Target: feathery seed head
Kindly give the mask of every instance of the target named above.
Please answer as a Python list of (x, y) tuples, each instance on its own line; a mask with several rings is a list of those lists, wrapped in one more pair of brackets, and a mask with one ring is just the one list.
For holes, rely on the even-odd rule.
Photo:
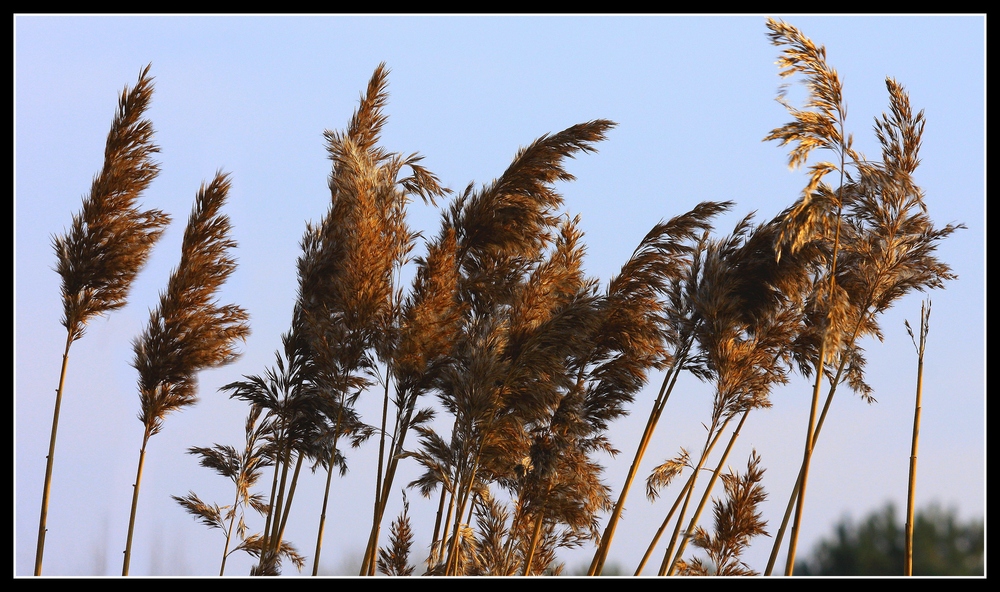
[(140, 210), (135, 202), (160, 171), (152, 157), (159, 149), (153, 142), (153, 125), (143, 116), (152, 98), (153, 87), (148, 65), (140, 74), (137, 84), (130, 90), (126, 87), (121, 96), (118, 109), (106, 142), (104, 166), (93, 181), (89, 195), (83, 201), (82, 210), (74, 216), (71, 227), (64, 235), (52, 238), (58, 261), (56, 269), (62, 278), (63, 322), (73, 341), (83, 336), (87, 322), (93, 317), (124, 307), (132, 282), (147, 260), (151, 250), (171, 219), (159, 210)]
[(239, 357), (234, 342), (246, 339), (250, 332), (247, 312), (235, 305), (220, 305), (214, 300), (216, 293), (237, 265), (228, 252), (237, 245), (229, 236), (230, 226), (228, 217), (220, 213), (230, 188), (229, 176), (219, 172), (210, 184), (201, 186), (184, 234), (181, 261), (170, 277), (167, 290), (160, 295), (160, 304), (151, 312), (149, 325), (133, 343), (135, 354), (133, 365), (139, 372), (139, 388), (142, 407), (140, 418), (152, 433), (159, 432), (164, 416), (173, 411), (196, 402), (196, 373), (202, 370), (227, 364)]

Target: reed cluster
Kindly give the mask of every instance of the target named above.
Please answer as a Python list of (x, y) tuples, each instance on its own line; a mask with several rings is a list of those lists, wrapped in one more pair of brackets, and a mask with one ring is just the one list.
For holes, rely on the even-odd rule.
[[(319, 222), (307, 224), (297, 262), (298, 293), (273, 366), (225, 385), (220, 391), (249, 405), (243, 449), (218, 444), (188, 450), (236, 488), (228, 505), (206, 503), (193, 492), (173, 499), (205, 525), (224, 532), (220, 576), (230, 555), (241, 550), (256, 558), (253, 575), (280, 575), (284, 561), (317, 576), (336, 473), (347, 472), (347, 446), (378, 445), (371, 522), (359, 575), (421, 573), (446, 576), (559, 574), (559, 550), (594, 545), (590, 575), (601, 575), (629, 494), (679, 376), (686, 372), (712, 386), (713, 399), (702, 442), (662, 461), (645, 480), (650, 503), (677, 482), (682, 485), (634, 573), (640, 574), (659, 547), (659, 575), (757, 575), (740, 557), (753, 537), (774, 536), (774, 551), (764, 573), (770, 573), (790, 521), (786, 575), (792, 574), (813, 450), (839, 385), (875, 401), (865, 377), (864, 339), (883, 337), (878, 317), (907, 293), (941, 288), (956, 276), (935, 254), (937, 245), (963, 225), (934, 226), (914, 176), (924, 123), (901, 84), (887, 78), (890, 111), (874, 123), (882, 159), (870, 160), (853, 148), (840, 79), (822, 49), (789, 24), (768, 19), (769, 40), (780, 49), (781, 78), (803, 78), (809, 95), (799, 108), (778, 93), (792, 120), (764, 137), (789, 148), (789, 166), (809, 168), (804, 189), (784, 211), (760, 223), (749, 213), (727, 234), (716, 233), (716, 218), (736, 208), (735, 202), (707, 202), (653, 225), (618, 272), (606, 282), (585, 273), (586, 248), (580, 217), (567, 214), (560, 188), (573, 179), (567, 161), (595, 152), (617, 124), (600, 118), (541, 136), (519, 150), (497, 179), (453, 193), (414, 155), (383, 148), (388, 69), (379, 64), (345, 129), (324, 133), (331, 166), (328, 209)], [(218, 306), (214, 294), (235, 268), (228, 220), (220, 211), (231, 185), (221, 172), (199, 192), (184, 238), (181, 262), (134, 348), (144, 429), (123, 571), (127, 574), (145, 446), (169, 414), (196, 402), (196, 372), (231, 362), (249, 330), (247, 314), (236, 305)], [(150, 89), (145, 70), (135, 91), (123, 95), (120, 119), (109, 137), (108, 162), (68, 236), (57, 240), (69, 343), (80, 337), (88, 317), (121, 307), (129, 284), (167, 221), (163, 213), (136, 211), (132, 202), (155, 174), (148, 122), (138, 123)], [(751, 411), (771, 407), (771, 393), (797, 373), (814, 380), (801, 469), (781, 524), (774, 533), (758, 508), (765, 498), (763, 459), (753, 451), (742, 474), (724, 468)], [(624, 483), (617, 490), (604, 478), (605, 464), (618, 453), (607, 433), (654, 376), (661, 382)], [(413, 463), (423, 472), (405, 487), (430, 500), (434, 523), (428, 555), (414, 558), (410, 500), (383, 537), (382, 526), (401, 462)], [(308, 558), (286, 537), (286, 529), (303, 467), (326, 472), (322, 507), (294, 509), (317, 514), (316, 550)], [(427, 237), (409, 228), (406, 211), (416, 197), (429, 206), (445, 199), (436, 233)], [(356, 404), (360, 397), (380, 397), (381, 416), (362, 417)], [(922, 365), (927, 320), (923, 315), (919, 351)], [(713, 525), (702, 525), (702, 514), (711, 504)], [(402, 285), (403, 269), (412, 270), (411, 285)], [(828, 152), (830, 160), (813, 159), (816, 149)], [(44, 531), (43, 503), (38, 568)], [(721, 480), (722, 498), (711, 498)]]

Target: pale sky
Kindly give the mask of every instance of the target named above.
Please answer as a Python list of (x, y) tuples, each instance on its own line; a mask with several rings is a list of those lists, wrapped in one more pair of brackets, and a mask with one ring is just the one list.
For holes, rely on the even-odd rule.
[[(140, 201), (174, 218), (136, 282), (126, 308), (94, 321), (71, 350), (56, 453), (45, 557), (45, 575), (119, 575), (142, 429), (131, 347), (177, 260), (183, 228), (199, 185), (220, 169), (233, 174), (228, 204), (240, 264), (219, 296), (249, 311), (252, 331), (238, 363), (200, 374), (200, 403), (166, 418), (164, 430), (149, 441), (130, 570), (133, 575), (217, 575), (224, 535), (198, 523), (169, 497), (194, 491), (207, 502), (230, 503), (231, 484), (184, 453), (189, 446), (241, 445), (246, 404), (228, 400), (218, 387), (269, 367), (290, 321), (296, 289), (295, 261), (306, 222), (321, 219), (329, 200), (323, 130), (344, 129), (375, 67), (384, 60), (390, 69), (385, 148), (424, 155), (424, 164), (455, 191), (499, 177), (521, 145), (581, 122), (605, 117), (619, 123), (595, 154), (581, 155), (567, 166), (578, 180), (560, 186), (568, 213), (581, 215), (588, 273), (607, 282), (655, 222), (681, 214), (704, 200), (734, 200), (737, 207), (715, 225), (721, 235), (752, 210), (762, 222), (792, 203), (806, 183), (806, 172), (787, 169), (787, 150), (761, 138), (790, 117), (774, 99), (779, 83), (776, 48), (766, 40), (765, 14), (729, 16), (14, 16), (15, 576), (31, 576), (52, 410), (65, 337), (52, 237), (65, 232), (102, 163), (104, 144), (119, 94), (150, 62), (156, 88), (150, 111), (162, 171)], [(917, 491), (918, 506), (938, 502), (968, 520), (985, 513), (985, 15), (825, 16), (775, 14), (827, 48), (827, 60), (842, 77), (855, 146), (872, 157), (880, 155), (871, 124), (889, 106), (884, 81), (888, 75), (901, 82), (928, 119), (916, 179), (926, 192), (928, 212), (937, 225), (963, 223), (968, 226), (940, 244), (938, 254), (960, 277), (934, 293), (926, 358)], [(805, 508), (799, 558), (844, 515), (861, 516), (892, 499), (903, 516), (916, 378), (916, 355), (903, 321), (918, 327), (922, 293), (902, 298), (881, 320), (885, 341), (864, 343), (876, 404), (869, 405), (845, 388), (838, 394), (816, 450)], [(683, 448), (700, 448), (711, 404), (711, 389), (689, 378), (672, 395), (632, 492), (608, 561), (631, 575), (675, 494), (671, 489), (654, 504), (642, 495), (648, 470)], [(740, 470), (754, 448), (766, 466), (764, 518), (776, 529), (801, 459), (810, 388), (798, 378), (772, 395), (773, 409), (752, 413), (728, 464)], [(377, 441), (348, 453), (349, 474), (333, 483), (321, 573), (350, 574), (363, 551), (370, 520)], [(656, 374), (609, 436), (622, 454), (603, 458), (606, 482), (617, 496), (662, 375)], [(313, 549), (325, 475), (303, 475), (286, 537), (309, 557)], [(425, 559), (437, 502), (408, 491), (416, 539), (413, 562)], [(437, 229), (439, 209), (416, 202), (410, 209), (410, 224), (432, 235)], [(418, 473), (404, 462), (382, 534), (401, 507), (400, 489)], [(589, 564), (593, 547), (560, 554), (570, 574)], [(760, 538), (744, 559), (762, 572), (772, 542)], [(376, 424), (379, 396), (372, 392), (358, 403), (363, 419)], [(247, 575), (251, 558), (234, 554), (226, 574)]]

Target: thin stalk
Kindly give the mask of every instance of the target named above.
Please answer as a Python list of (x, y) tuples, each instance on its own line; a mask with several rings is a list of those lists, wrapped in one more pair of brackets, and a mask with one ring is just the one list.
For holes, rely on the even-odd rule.
[(387, 459), (388, 465), (382, 480), (381, 493), (371, 536), (371, 554), (369, 569), (369, 575), (374, 575), (375, 559), (381, 522), (384, 518), (385, 510), (403, 449), (406, 434), (412, 418), (413, 407), (412, 405), (407, 409), (402, 421), (398, 418), (394, 429), (394, 433), (391, 439), (393, 444)]
[[(798, 474), (788, 502), (786, 508), (781, 525), (775, 535), (775, 539), (765, 572), (764, 576), (771, 575), (779, 551), (783, 536), (798, 496), (799, 485), (801, 481), (802, 471), (802, 466)], [(818, 430), (814, 437), (814, 441), (816, 435), (818, 435)]]
[(698, 473), (701, 469), (700, 463), (695, 469), (688, 481), (689, 485), (683, 494), (683, 501), (677, 521), (669, 543), (658, 571), (658, 576), (665, 576), (667, 571), (680, 530), (681, 522), (682, 522), (694, 488), (694, 484)]
[[(524, 565), (523, 576), (531, 575), (531, 567), (536, 550), (539, 541), (545, 514), (542, 508), (538, 513), (535, 522), (529, 548), (526, 554)], [(546, 488), (546, 492), (545, 497), (547, 497), (552, 487), (551, 479)]]
[[(772, 571), (784, 534), (798, 498), (804, 470), (806, 466), (802, 465), (798, 474), (785, 510), (782, 522), (775, 536), (775, 540), (766, 570), (764, 575), (770, 575)], [(813, 444), (814, 448), (824, 421), (833, 399), (836, 389), (836, 381), (831, 388), (813, 434)]]
[[(706, 505), (712, 490), (735, 443), (748, 416), (750, 410), (749, 408), (744, 411), (739, 423), (732, 434), (726, 449), (723, 453), (697, 508), (693, 514), (687, 530), (688, 533), (693, 532), (701, 513)], [(677, 562), (682, 556), (690, 537), (685, 536), (681, 541), (668, 569), (667, 575), (673, 575)], [(718, 431), (721, 434), (723, 430)]]
[(389, 395), (388, 372), (385, 380), (379, 446), (372, 528), (370, 534), (362, 564), (360, 575), (374, 575), (375, 562), (374, 558), (380, 527), (380, 522), (384, 508), (383, 493), (383, 473), (385, 438), (385, 431), (387, 419)]
[(275, 555), (279, 552), (290, 510), (296, 489), (297, 482), (305, 455), (299, 454), (297, 460), (290, 486), (287, 500), (281, 517), (280, 526), (277, 533), (277, 537), (272, 541), (272, 545)]
[(451, 543), (449, 547), (448, 564), (446, 568), (446, 575), (453, 575), (454, 570), (457, 569), (459, 536), (460, 530), (462, 523), (461, 518), (468, 507), (469, 515), (466, 524), (470, 524), (474, 507), (474, 503), (470, 504), (469, 501), (472, 496), (478, 469), (478, 462), (482, 449), (483, 441), (481, 440), (469, 474), (468, 485), (462, 489), (461, 494), (458, 499), (455, 515), (456, 520), (453, 526), (453, 535)]
[(47, 515), (49, 501), (56, 440), (59, 416), (68, 362), (68, 353), (73, 341), (71, 332), (67, 330), (67, 339), (62, 360), (60, 376), (56, 395), (48, 454), (46, 458), (46, 467), (43, 488), (43, 496), (41, 505), (34, 572), (34, 576), (40, 576), (42, 572), (42, 563), (46, 531)]
[(326, 512), (328, 504), (330, 484), (332, 479), (332, 466), (327, 474), (326, 483), (326, 487), (322, 506), (319, 526), (317, 536), (316, 550), (314, 556), (314, 564), (312, 572), (312, 576), (318, 575), (318, 567), (320, 559), (320, 555), (326, 517)]
[[(914, 416), (908, 481), (907, 514), (905, 529), (904, 564), (904, 576), (912, 576), (913, 542), (916, 472), (922, 393), (922, 381), (926, 340), (929, 327), (930, 303), (925, 308), (922, 303), (919, 343), (913, 343), (917, 347), (918, 359), (918, 365)], [(914, 337), (907, 323), (907, 329), (913, 339)]]
[(227, 531), (226, 538), (220, 571), (220, 577), (224, 575), (225, 566), (229, 554), (228, 550), (231, 540), (232, 531), (233, 531), (240, 494), (238, 486), (236, 493), (233, 506), (233, 511)]
[[(771, 575), (785, 530), (798, 497), (804, 467), (801, 467), (785, 510), (782, 523), (775, 536), (775, 540), (766, 570), (764, 575)], [(847, 358), (842, 358), (836, 374), (831, 384), (824, 406), (817, 422), (813, 435), (813, 448), (819, 435), (846, 366)], [(859, 321), (855, 328), (850, 342), (853, 343), (859, 332), (863, 322)]]
[[(437, 552), (437, 557), (436, 564), (445, 559), (445, 545), (450, 544), (450, 540), (446, 537), (450, 529), (452, 517), (454, 516), (455, 504), (455, 497), (454, 492), (448, 492), (448, 506), (441, 529), (441, 537), (439, 546)], [(442, 502), (444, 499), (446, 491), (442, 489)], [(435, 538), (437, 539), (437, 524), (436, 526)]]
[(638, 471), (638, 467), (647, 448), (664, 407), (672, 391), (680, 372), (679, 368), (686, 357), (690, 344), (689, 340), (684, 346), (665, 376), (653, 407), (651, 411), (621, 492), (606, 527), (597, 550), (588, 571), (588, 575), (601, 575), (615, 531), (623, 509), (630, 488)]
[[(445, 575), (451, 575), (457, 561), (458, 536), (461, 523), (461, 517), (464, 513), (475, 483), (479, 462), (486, 440), (491, 432), (497, 416), (495, 411), (485, 429), (481, 433), (472, 462), (469, 466), (467, 485), (462, 487), (463, 478), (455, 479), (459, 490), (454, 494), (458, 499), (458, 505), (455, 515), (456, 521), (453, 527), (453, 537), (450, 545)], [(472, 506), (469, 506), (470, 516), (469, 521), (471, 524)], [(506, 389), (506, 383), (500, 387)]]
[(341, 393), (341, 401), (338, 410), (337, 420), (335, 424), (333, 440), (331, 447), (323, 501), (321, 509), (321, 514), (318, 528), (317, 539), (312, 576), (317, 576), (321, 553), (322, 541), (324, 531), (330, 490), (339, 434), (342, 416), (344, 399)]
[[(832, 300), (836, 283), (837, 259), (840, 245), (841, 223), (847, 146), (839, 145), (840, 163), (840, 181), (838, 189), (835, 235), (831, 256), (829, 275), (829, 290), (827, 296), (827, 317), (825, 318), (816, 365), (816, 373), (804, 454), (803, 469), (800, 476), (798, 497), (786, 563), (786, 576), (793, 575), (796, 550), (810, 463), (815, 437), (815, 419), (822, 383), (829, 329), (829, 314), (832, 308)], [(844, 114), (842, 110), (838, 110), (838, 122), (841, 138), (845, 138)]]
[(504, 560), (506, 564), (511, 564), (514, 551), (514, 546), (516, 542), (514, 534), (518, 529), (523, 520), (524, 513), (523, 512), (523, 487), (518, 496), (514, 510), (512, 514), (511, 525), (508, 531), (508, 535), (504, 543), (503, 554)]
[(128, 576), (131, 554), (135, 519), (142, 474), (147, 443), (151, 434), (148, 425), (144, 431), (144, 435), (140, 452), (132, 499), (126, 546), (124, 553), (122, 576)]
[(468, 486), (461, 489), (457, 498), (457, 505), (455, 509), (455, 521), (452, 527), (452, 537), (449, 546), (446, 569), (445, 575), (453, 575), (453, 572), (457, 565), (458, 547), (460, 528), (462, 523), (461, 518), (464, 513), (474, 483), (475, 475), (474, 469), (470, 474), (468, 481)]
[[(780, 548), (784, 533), (786, 529), (796, 502), (798, 498), (799, 490), (802, 478), (804, 467), (800, 465), (800, 470), (798, 474), (789, 499), (787, 503), (782, 522), (778, 530), (775, 535), (775, 540), (764, 575), (771, 575)], [(814, 447), (821, 430), (822, 426), (833, 399), (836, 388), (836, 382), (831, 388), (813, 434), (813, 443)]]
[(526, 556), (522, 575), (525, 576), (531, 575), (531, 567), (544, 521), (544, 513), (540, 513), (536, 518), (530, 543)]
[[(283, 462), (276, 462), (276, 477), (277, 475), (277, 464), (281, 465), (280, 478), (277, 483), (277, 487), (272, 490), (272, 503), (264, 533), (258, 567), (262, 571), (266, 563), (273, 560), (272, 547), (277, 548), (280, 544), (275, 545), (275, 541), (281, 520), (281, 509), (284, 504), (284, 490), (286, 485), (291, 443), (289, 441), (286, 445), (283, 455)], [(278, 494), (275, 500), (275, 490)]]
[(823, 370), (826, 347), (826, 329), (823, 334), (817, 358), (816, 369), (817, 376), (813, 389), (809, 420), (807, 427), (806, 441), (798, 484), (797, 501), (795, 509), (784, 575), (789, 576), (793, 575), (799, 529), (803, 508), (803, 500), (805, 495), (812, 452), (814, 447), (816, 416), (820, 391), (822, 386)]
[(279, 460), (280, 455), (276, 454), (275, 458), (272, 482), (267, 509), (268, 509), (262, 536), (261, 547), (262, 550), (268, 547), (269, 537), (272, 519), (274, 514), (275, 502), (280, 471), (282, 464)]
[[(693, 495), (695, 484), (705, 461), (731, 418), (727, 418), (719, 429), (711, 431), (708, 437), (702, 453), (696, 466), (689, 479), (690, 485), (687, 490), (684, 502), (681, 508), (676, 525), (660, 568), (659, 576), (667, 575), (667, 571), (668, 567), (672, 567), (671, 557), (679, 536), (681, 524), (683, 520), (692, 495)], [(687, 538), (687, 534), (683, 538)]]
[(444, 506), (446, 495), (446, 489), (442, 486), (438, 509), (436, 515), (434, 530), (432, 538), (430, 559), (429, 564), (433, 565), (438, 563), (440, 559), (438, 551), (438, 539), (442, 522), (442, 517), (444, 513)]
[(634, 575), (639, 576), (644, 568), (654, 549), (659, 540), (672, 518), (680, 503), (687, 491), (691, 486), (690, 480), (686, 480), (683, 487), (660, 526), (649, 545), (641, 561), (636, 570)]

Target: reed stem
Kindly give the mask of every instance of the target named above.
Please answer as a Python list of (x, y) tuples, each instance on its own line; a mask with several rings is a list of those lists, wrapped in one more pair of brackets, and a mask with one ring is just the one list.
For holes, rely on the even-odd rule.
[(54, 408), (48, 455), (46, 459), (46, 466), (39, 523), (34, 572), (35, 576), (41, 576), (45, 541), (47, 517), (58, 425), (65, 378), (67, 371), (69, 350), (73, 341), (71, 332), (67, 330), (67, 339), (62, 360), (61, 369)]

